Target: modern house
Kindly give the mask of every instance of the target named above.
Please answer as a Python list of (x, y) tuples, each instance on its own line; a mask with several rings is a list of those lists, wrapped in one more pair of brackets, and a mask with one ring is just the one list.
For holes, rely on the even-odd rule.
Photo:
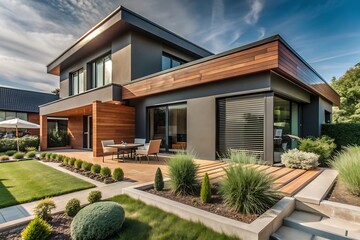
[(320, 125), (330, 120), (332, 105), (339, 105), (339, 96), (321, 77), (318, 73), (297, 54), (278, 34), (274, 36), (215, 55), (135, 13), (121, 6), (84, 35), (75, 43), (47, 66), (48, 73), (60, 76), (60, 99), (40, 106), (41, 146), (43, 150), (47, 149), (47, 126), (50, 118), (67, 118), (67, 130), (71, 136), (71, 147), (76, 148), (92, 149), (94, 156), (102, 156), (101, 140), (113, 139), (117, 142), (123, 141), (133, 142), (135, 138), (162, 139), (162, 151), (174, 152), (180, 149), (189, 149), (195, 152), (200, 159), (216, 159), (219, 154), (223, 154), (230, 148), (254, 153), (269, 162), (277, 162), (282, 151), (296, 146), (296, 141), (291, 140), (292, 136), (320, 135)]
[[(0, 87), (0, 121), (2, 121), (17, 118), (25, 120), (34, 123), (39, 124), (39, 105), (41, 105), (58, 99), (58, 96), (54, 94), (50, 94), (41, 92), (37, 92), (17, 89), (4, 87)], [(21, 129), (19, 132), (20, 136), (26, 134), (39, 135), (39, 129)], [(10, 136), (14, 135), (14, 129), (8, 129), (0, 128), (0, 138), (6, 136), (4, 135)]]

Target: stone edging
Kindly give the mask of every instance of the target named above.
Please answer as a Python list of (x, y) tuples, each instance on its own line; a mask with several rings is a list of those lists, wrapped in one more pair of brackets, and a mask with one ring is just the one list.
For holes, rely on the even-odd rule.
[(149, 188), (153, 186), (153, 182), (143, 184), (129, 187), (122, 189), (123, 194), (126, 194), (133, 198), (140, 200), (149, 205), (155, 206), (163, 210), (174, 214), (184, 219), (196, 222), (199, 222), (219, 233), (224, 233), (230, 236), (235, 236), (244, 239), (269, 239), (270, 235), (278, 229), (282, 224), (282, 219), (291, 214), (295, 208), (295, 199), (290, 197), (285, 197), (282, 199), (270, 209), (250, 224), (245, 223), (221, 216), (181, 203), (158, 196), (141, 190)]

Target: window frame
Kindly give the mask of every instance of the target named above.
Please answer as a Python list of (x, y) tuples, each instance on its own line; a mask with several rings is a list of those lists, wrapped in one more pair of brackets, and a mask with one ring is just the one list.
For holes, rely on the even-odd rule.
[[(94, 60), (90, 63), (91, 69), (91, 89), (98, 88), (112, 83), (112, 60), (110, 52), (109, 54), (104, 55)], [(98, 85), (97, 72), (97, 63), (100, 62), (101, 60), (102, 66), (102, 85)], [(111, 64), (111, 67), (110, 80), (107, 84), (105, 80), (106, 78), (106, 64), (109, 60)]]
[[(70, 94), (68, 95), (72, 96), (77, 95), (81, 93), (85, 92), (85, 73), (84, 68), (81, 68), (77, 70), (70, 73)], [(77, 74), (77, 93), (74, 92), (74, 75)], [(83, 84), (82, 91), (80, 91), (80, 73), (84, 74), (83, 75)]]
[[(162, 71), (176, 67), (182, 65), (186, 63), (186, 61), (181, 59), (181, 58), (175, 56), (165, 52), (163, 52), (162, 55)], [(163, 63), (163, 58), (165, 57), (169, 59), (170, 59), (170, 67), (168, 68), (164, 68)], [(173, 62), (176, 61), (180, 63), (179, 65), (175, 66), (174, 66)]]

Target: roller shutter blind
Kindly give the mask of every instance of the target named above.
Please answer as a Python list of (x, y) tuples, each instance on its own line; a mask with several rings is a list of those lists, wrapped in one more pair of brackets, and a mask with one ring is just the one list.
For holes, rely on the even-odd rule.
[(228, 150), (243, 151), (251, 153), (258, 156), (259, 158), (263, 159), (264, 151), (264, 127), (265, 105), (265, 99), (263, 94), (259, 95), (242, 96), (219, 99), (217, 101), (217, 153), (221, 155), (227, 154)]

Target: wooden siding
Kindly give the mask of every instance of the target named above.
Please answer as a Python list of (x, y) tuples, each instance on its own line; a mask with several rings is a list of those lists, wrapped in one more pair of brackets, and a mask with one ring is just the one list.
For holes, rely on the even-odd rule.
[(135, 108), (122, 105), (118, 105), (107, 103), (102, 103), (97, 101), (93, 103), (93, 107), (92, 111), (93, 115), (93, 153), (94, 157), (102, 156), (102, 151), (101, 140), (115, 140), (115, 143), (120, 143), (122, 140), (126, 142), (133, 142), (135, 137)]
[(70, 145), (71, 147), (76, 149), (81, 148), (79, 149), (83, 148), (83, 115), (79, 115), (81, 116), (72, 116), (68, 118), (68, 133), (70, 136)]
[(164, 92), (177, 89), (211, 82), (257, 72), (269, 70), (278, 67), (278, 42), (276, 41), (262, 45), (213, 59), (166, 73), (139, 81), (123, 86), (122, 91), (122, 99), (130, 99)]
[[(28, 121), (34, 123), (39, 124), (40, 122), (40, 117), (38, 113), (28, 113)], [(39, 129), (28, 129), (29, 133), (32, 135), (39, 135), (40, 131)]]
[(43, 115), (41, 115), (40, 118), (40, 145), (41, 151), (45, 151), (47, 148), (47, 131), (48, 127), (47, 120), (47, 116)]
[(279, 42), (279, 68), (277, 71), (289, 77), (304, 86), (311, 89), (314, 92), (324, 97), (338, 106), (340, 104), (340, 100), (338, 94), (327, 84), (311, 69), (307, 66), (281, 42)]

